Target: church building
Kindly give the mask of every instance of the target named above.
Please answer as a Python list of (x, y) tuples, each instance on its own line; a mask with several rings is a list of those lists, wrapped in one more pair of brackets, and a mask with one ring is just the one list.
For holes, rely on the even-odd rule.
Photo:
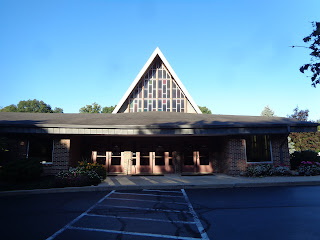
[(77, 165), (78, 161), (83, 160), (97, 162), (104, 165), (108, 175), (170, 174), (174, 173), (183, 174), (200, 174), (223, 173), (234, 175), (243, 174), (249, 164), (264, 163), (290, 165), (287, 136), (291, 132), (316, 132), (318, 123), (304, 122), (293, 119), (277, 117), (243, 116), (203, 114), (189, 93), (160, 50), (156, 49), (141, 70), (117, 105), (112, 114), (86, 114), (12, 113), (0, 112), (0, 136), (6, 137), (9, 142), (9, 149), (12, 157), (39, 158), (43, 165), (45, 174), (53, 174)]

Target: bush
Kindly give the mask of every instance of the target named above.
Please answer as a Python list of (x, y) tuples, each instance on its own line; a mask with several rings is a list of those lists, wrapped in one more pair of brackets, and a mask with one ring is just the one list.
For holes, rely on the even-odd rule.
[(107, 174), (106, 171), (106, 170), (103, 165), (96, 163), (89, 163), (86, 161), (82, 161), (80, 162), (78, 167), (82, 169), (84, 171), (94, 171), (103, 179), (105, 179)]
[(308, 162), (320, 162), (320, 158), (316, 152), (309, 150), (305, 150), (307, 151), (303, 151), (299, 152), (297, 151), (292, 154), (291, 155), (290, 157), (291, 169), (296, 170), (300, 166), (302, 161)]
[(37, 158), (22, 158), (18, 159), (6, 162), (1, 169), (1, 178), (5, 180), (14, 181), (26, 181), (30, 180), (39, 179), (43, 171), (42, 166), (39, 159)]
[(307, 176), (316, 175), (320, 175), (320, 163), (318, 162), (302, 161), (300, 165), (297, 170), (298, 170), (300, 176), (301, 175)]
[(247, 167), (246, 175), (252, 177), (262, 176), (266, 176), (270, 175), (270, 168), (271, 170), (273, 166), (270, 164), (252, 164)]
[(55, 182), (56, 186), (61, 187), (78, 187), (83, 186), (98, 185), (102, 180), (102, 179), (95, 171), (91, 170), (85, 170), (79, 167), (71, 169), (68, 171), (62, 171), (58, 173), (55, 177)]
[(290, 175), (291, 173), (289, 167), (280, 165), (279, 166), (275, 166), (271, 164), (252, 164), (247, 167), (246, 175), (250, 177), (270, 176), (283, 176)]

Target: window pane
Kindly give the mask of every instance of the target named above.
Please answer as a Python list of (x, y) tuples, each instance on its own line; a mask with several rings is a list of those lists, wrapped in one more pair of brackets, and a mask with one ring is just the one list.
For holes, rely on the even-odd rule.
[(29, 150), (28, 157), (31, 158), (36, 158), (40, 161), (38, 162), (52, 162), (52, 154), (53, 144), (53, 140), (48, 139), (36, 138), (38, 139), (33, 139), (29, 140)]
[(194, 161), (193, 152), (188, 151), (188, 152), (185, 153), (184, 160), (184, 165), (194, 165)]
[(270, 143), (269, 136), (263, 135), (259, 135), (255, 136), (250, 136), (246, 138), (246, 146), (247, 162), (267, 162), (271, 161)]
[(97, 163), (104, 165), (106, 165), (106, 157), (97, 157), (96, 159)]

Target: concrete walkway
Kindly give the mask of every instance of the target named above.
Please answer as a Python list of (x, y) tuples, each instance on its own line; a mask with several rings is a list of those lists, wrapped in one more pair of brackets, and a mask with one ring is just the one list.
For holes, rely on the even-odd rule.
[(307, 176), (273, 177), (252, 178), (244, 177), (235, 177), (222, 174), (214, 174), (216, 175), (196, 176), (166, 175), (164, 176), (111, 176), (106, 178), (106, 180), (97, 186), (77, 187), (46, 189), (26, 190), (8, 191), (0, 192), (0, 196), (10, 195), (29, 194), (51, 193), (66, 192), (100, 191), (121, 190), (153, 189), (174, 189), (209, 188), (225, 188), (248, 187), (286, 186), (297, 186), (320, 185), (320, 176)]

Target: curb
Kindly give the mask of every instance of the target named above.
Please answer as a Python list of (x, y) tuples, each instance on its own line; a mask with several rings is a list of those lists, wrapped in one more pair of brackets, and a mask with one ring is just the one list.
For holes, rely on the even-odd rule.
[(267, 182), (245, 183), (233, 183), (211, 184), (182, 184), (168, 185), (162, 184), (154, 185), (148, 184), (136, 185), (114, 186), (96, 186), (74, 187), (58, 188), (44, 189), (24, 190), (20, 190), (6, 191), (0, 192), (0, 197), (5, 196), (29, 195), (38, 194), (62, 193), (83, 192), (96, 192), (116, 190), (131, 190), (154, 189), (209, 189), (237, 188), (260, 187), (295, 186), (313, 186), (320, 185), (320, 181), (296, 181), (294, 182), (290, 181), (285, 182)]

